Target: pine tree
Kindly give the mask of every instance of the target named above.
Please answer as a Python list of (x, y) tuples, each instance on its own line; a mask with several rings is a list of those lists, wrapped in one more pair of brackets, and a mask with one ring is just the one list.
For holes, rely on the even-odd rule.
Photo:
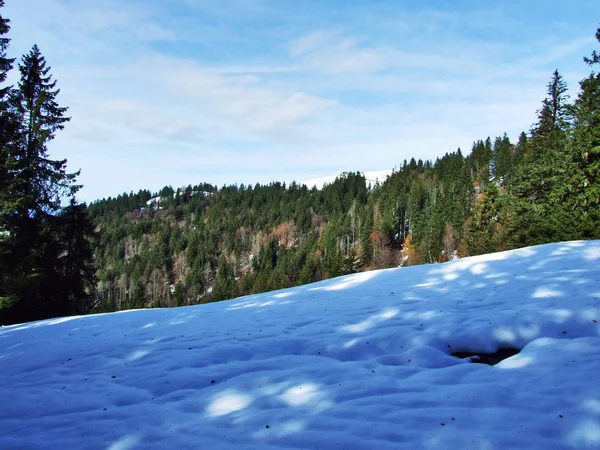
[(505, 198), (501, 196), (498, 184), (494, 181), (489, 184), (484, 194), (475, 207), (473, 213), (472, 217), (468, 220), (463, 229), (464, 234), (463, 239), (470, 255), (476, 255), (508, 249), (507, 236), (511, 229), (510, 224), (511, 217), (510, 210), (505, 204)]
[(493, 152), (493, 175), (501, 185), (507, 184), (510, 180), (512, 169), (513, 159), (512, 146), (506, 132), (502, 138), (497, 137), (494, 143)]
[(570, 110), (567, 106), (569, 96), (566, 94), (567, 90), (567, 86), (559, 72), (555, 70), (552, 75), (552, 79), (547, 86), (547, 92), (548, 96), (542, 101), (542, 107), (538, 112), (538, 121), (532, 130), (532, 137), (547, 136), (553, 132), (567, 130), (570, 119)]
[[(0, 271), (0, 311), (13, 303), (14, 299), (9, 293), (9, 286), (12, 282), (8, 261), (10, 253), (10, 228), (7, 223), (10, 213), (10, 207), (13, 203), (10, 188), (11, 182), (14, 172), (14, 163), (10, 157), (17, 138), (18, 122), (8, 106), (7, 100), (12, 87), (3, 85), (9, 72), (13, 67), (14, 59), (7, 58), (6, 54), (10, 41), (5, 35), (10, 31), (10, 20), (0, 15), (0, 269), (5, 269)], [(0, 0), (0, 10), (4, 5), (4, 0)]]
[[(77, 250), (74, 246), (75, 233), (68, 221), (69, 214), (61, 216), (61, 203), (66, 199), (72, 199), (79, 186), (74, 184), (78, 172), (66, 173), (66, 160), (55, 161), (49, 158), (47, 145), (70, 118), (65, 116), (67, 108), (59, 106), (56, 99), (59, 92), (44, 58), (36, 45), (19, 63), (20, 80), (17, 88), (10, 91), (6, 104), (6, 111), (19, 127), (5, 149), (3, 157), (8, 176), (2, 190), (1, 226), (4, 233), (0, 263), (2, 267), (3, 277), (0, 295), (0, 321), (7, 322), (29, 320), (81, 312), (74, 304), (84, 298), (73, 299), (75, 295), (83, 294), (81, 282), (85, 284), (86, 277), (76, 281), (76, 273), (88, 272), (89, 260), (83, 261), (89, 254), (82, 240), (84, 236), (77, 236)], [(77, 231), (85, 234), (90, 227)], [(73, 202), (71, 206), (75, 212), (78, 206)]]
[(538, 119), (531, 129), (531, 138), (526, 144), (519, 142), (518, 162), (511, 191), (516, 214), (515, 219), (516, 245), (529, 245), (569, 239), (575, 237), (572, 233), (575, 227), (575, 217), (570, 199), (573, 179), (573, 167), (572, 158), (567, 148), (571, 126), (571, 107), (568, 103), (567, 86), (558, 71), (554, 71), (552, 78), (547, 87), (547, 94), (538, 113)]
[(90, 312), (93, 306), (91, 299), (91, 293), (94, 288), (96, 280), (96, 271), (93, 262), (93, 255), (91, 240), (95, 238), (95, 233), (93, 225), (87, 214), (87, 208), (85, 204), (77, 204), (75, 199), (71, 199), (69, 206), (63, 209), (57, 219), (56, 227), (60, 232), (58, 239), (58, 247), (59, 251), (54, 262), (57, 271), (56, 286), (57, 302), (64, 302), (64, 310), (77, 314), (84, 314)]
[[(6, 53), (11, 39), (4, 36), (10, 31), (10, 20), (5, 18), (0, 13), (0, 233), (5, 233), (6, 231), (2, 222), (3, 214), (8, 198), (8, 187), (10, 182), (11, 170), (11, 166), (9, 158), (9, 149), (13, 143), (16, 136), (18, 124), (8, 107), (7, 100), (11, 87), (1, 85), (6, 81), (9, 71), (13, 68), (14, 59), (7, 58)], [(0, 8), (4, 7), (4, 0), (0, 0)], [(3, 237), (4, 236), (0, 235), (0, 244)]]
[(236, 296), (236, 288), (234, 274), (234, 270), (225, 257), (220, 255), (216, 278), (211, 300), (215, 301), (218, 300), (222, 300), (232, 298)]
[[(575, 103), (575, 115), (572, 152), (579, 171), (575, 179), (576, 201), (581, 217), (581, 226), (583, 237), (594, 238), (600, 238), (600, 86), (600, 73), (592, 72), (589, 76), (580, 82), (580, 91)], [(592, 67), (600, 63), (600, 54), (595, 49), (589, 58), (584, 56), (584, 61)], [(600, 43), (600, 27), (596, 32), (596, 39)]]
[[(0, 85), (6, 81), (8, 73), (13, 68), (14, 59), (10, 58), (7, 58), (6, 53), (11, 39), (4, 36), (10, 31), (10, 20), (5, 18), (0, 13)], [(0, 101), (4, 101), (5, 98), (11, 87), (0, 87)], [(4, 0), (0, 0), (0, 9), (4, 7)]]
[(34, 45), (31, 51), (22, 58), (19, 69), (21, 75), (17, 90), (12, 100), (12, 106), (22, 121), (23, 141), (20, 154), (15, 155), (20, 164), (21, 173), (19, 179), (21, 183), (19, 187), (25, 200), (18, 212), (28, 215), (42, 215), (55, 213), (60, 210), (62, 197), (72, 197), (80, 187), (74, 184), (79, 172), (66, 173), (66, 159), (55, 161), (48, 158), (47, 144), (54, 139), (56, 131), (62, 130), (70, 118), (65, 116), (68, 108), (59, 106), (56, 100), (60, 90), (56, 88), (57, 81), (53, 80), (45, 59), (41, 54), (38, 47)]

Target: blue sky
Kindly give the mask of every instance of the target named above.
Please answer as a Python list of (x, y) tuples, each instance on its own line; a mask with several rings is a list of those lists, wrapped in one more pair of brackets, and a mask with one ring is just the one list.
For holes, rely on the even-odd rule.
[(553, 70), (558, 67), (575, 98), (579, 80), (590, 72), (581, 59), (598, 46), (593, 36), (600, 22), (598, 2), (583, 0), (566, 2), (522, 1), (485, 2), (472, 1), (248, 0), (103, 0), (7, 0), (3, 14), (12, 21), (10, 55), (19, 57), (36, 42), (50, 64), (61, 91), (59, 102), (68, 107), (72, 120), (51, 144), (52, 157), (69, 159), (69, 170), (82, 169), (80, 199), (88, 201), (141, 188), (156, 190), (167, 184), (178, 186), (208, 182), (218, 185), (278, 181), (299, 181), (349, 170), (369, 171), (393, 168), (411, 157), (431, 159), (460, 147), (468, 153), (474, 140), (507, 132), (512, 139), (532, 124)]

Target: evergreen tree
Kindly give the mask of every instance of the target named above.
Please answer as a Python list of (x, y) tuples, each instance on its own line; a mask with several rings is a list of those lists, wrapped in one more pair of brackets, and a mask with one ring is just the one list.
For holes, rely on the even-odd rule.
[[(0, 244), (2, 241), (3, 235), (6, 231), (3, 221), (3, 215), (8, 199), (8, 187), (12, 173), (9, 155), (9, 149), (13, 144), (17, 134), (18, 124), (8, 107), (7, 100), (11, 87), (3, 85), (7, 78), (8, 73), (13, 67), (14, 59), (7, 58), (6, 53), (11, 39), (4, 36), (10, 31), (10, 20), (3, 17), (0, 12), (0, 234)], [(0, 0), (0, 11), (4, 4), (4, 0)]]
[(226, 258), (222, 255), (219, 259), (219, 261), (215, 283), (211, 298), (212, 301), (219, 300), (229, 299), (236, 296), (236, 288), (235, 284), (234, 271)]
[[(10, 20), (4, 17), (0, 14), (0, 84), (2, 84), (6, 81), (8, 73), (13, 68), (14, 59), (10, 58), (7, 58), (6, 53), (11, 39), (4, 36), (10, 31)], [(0, 86), (0, 101), (4, 101), (5, 98), (11, 87)], [(4, 0), (0, 0), (0, 11), (4, 6)]]
[(497, 181), (502, 185), (509, 183), (512, 172), (513, 157), (512, 150), (512, 146), (506, 132), (502, 138), (499, 137), (495, 139), (493, 150), (493, 174)]
[(504, 198), (500, 196), (500, 191), (496, 182), (491, 182), (488, 187), (482, 198), (477, 204), (474, 209), (472, 217), (468, 220), (464, 227), (465, 234), (463, 238), (468, 249), (469, 255), (476, 255), (508, 249), (507, 236), (510, 229), (510, 210), (503, 204)]
[(85, 216), (73, 201), (64, 216), (60, 214), (62, 201), (72, 199), (79, 186), (73, 184), (78, 173), (66, 173), (66, 160), (55, 161), (49, 158), (47, 145), (70, 118), (65, 116), (67, 108), (59, 106), (56, 99), (59, 92), (44, 58), (35, 45), (19, 64), (20, 79), (17, 89), (11, 90), (6, 104), (6, 111), (18, 126), (12, 138), (4, 140), (3, 166), (8, 176), (2, 190), (1, 227), (3, 231), (1, 261), (3, 275), (0, 296), (0, 322), (11, 322), (36, 319), (84, 311), (77, 304), (85, 299), (84, 285), (90, 280), (89, 251), (84, 242), (90, 227), (83, 224)]
[[(575, 115), (572, 152), (579, 171), (575, 180), (576, 201), (581, 217), (581, 225), (583, 237), (592, 238), (600, 238), (600, 87), (600, 73), (593, 72), (580, 83), (580, 92), (575, 103)], [(595, 49), (589, 58), (584, 56), (584, 62), (593, 67), (600, 63), (600, 54)], [(600, 28), (598, 28), (595, 35), (598, 42), (600, 42)]]
[(568, 103), (567, 86), (559, 72), (555, 70), (552, 75), (552, 79), (547, 86), (547, 92), (548, 96), (542, 101), (542, 107), (538, 112), (538, 121), (535, 125), (531, 133), (533, 138), (540, 136), (546, 136), (557, 131), (567, 130), (570, 117), (570, 109), (567, 105)]
[[(18, 134), (18, 121), (8, 105), (8, 98), (12, 87), (3, 85), (7, 78), (8, 73), (13, 67), (14, 59), (7, 58), (6, 53), (11, 40), (5, 36), (10, 30), (10, 20), (4, 17), (0, 12), (0, 311), (13, 303), (15, 299), (9, 294), (10, 285), (14, 283), (9, 264), (11, 234), (8, 222), (10, 215), (11, 207), (14, 203), (10, 188), (14, 171), (14, 163), (10, 156), (13, 151)], [(4, 0), (0, 0), (0, 11), (4, 6)]]
[(62, 210), (60, 215), (56, 218), (57, 222), (56, 227), (60, 232), (58, 239), (58, 246), (59, 252), (54, 262), (58, 273), (56, 279), (58, 283), (56, 287), (57, 301), (65, 303), (64, 310), (78, 314), (84, 314), (90, 312), (93, 306), (91, 294), (95, 286), (96, 278), (96, 271), (93, 262), (93, 253), (91, 242), (96, 237), (93, 225), (87, 214), (87, 208), (85, 204), (77, 204), (75, 199), (71, 199), (70, 205)]
[(12, 98), (11, 105), (21, 122), (22, 142), (17, 154), (12, 156), (19, 164), (19, 175), (14, 187), (22, 200), (16, 212), (21, 218), (51, 214), (58, 212), (61, 206), (61, 200), (65, 197), (72, 197), (79, 188), (74, 182), (79, 173), (66, 173), (66, 159), (57, 161), (49, 159), (47, 145), (55, 136), (56, 131), (63, 129), (65, 123), (71, 119), (65, 115), (68, 108), (59, 106), (56, 100), (60, 90), (56, 88), (56, 81), (52, 79), (50, 68), (35, 44), (31, 51), (22, 58), (19, 69), (21, 75), (18, 87)]
[(538, 113), (538, 119), (531, 131), (531, 138), (526, 145), (519, 144), (519, 162), (511, 191), (514, 198), (516, 245), (530, 245), (576, 237), (572, 234), (576, 226), (570, 198), (573, 180), (573, 168), (572, 159), (567, 149), (570, 132), (570, 118), (571, 107), (568, 103), (567, 86), (559, 72), (555, 71), (547, 87), (547, 94)]

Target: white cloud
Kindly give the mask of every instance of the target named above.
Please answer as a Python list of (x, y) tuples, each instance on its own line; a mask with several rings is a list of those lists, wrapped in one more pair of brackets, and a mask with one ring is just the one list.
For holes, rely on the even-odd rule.
[(387, 59), (384, 51), (366, 47), (361, 47), (359, 40), (355, 37), (345, 37), (336, 32), (319, 31), (293, 40), (289, 45), (289, 52), (292, 57), (296, 58), (313, 69), (331, 73), (360, 72), (369, 72), (376, 71), (385, 67)]
[(67, 157), (73, 169), (83, 168), (84, 197), (88, 199), (146, 187), (156, 190), (165, 184), (179, 185), (206, 181), (218, 184), (300, 180), (347, 170), (376, 170), (393, 167), (412, 157), (433, 159), (460, 146), (467, 153), (474, 140), (508, 132), (512, 139), (533, 122), (552, 70), (557, 65), (573, 89), (588, 69), (581, 62), (594, 30), (559, 27), (565, 35), (558, 36), (548, 28), (525, 26), (521, 17), (505, 15), (500, 7), (468, 12), (409, 10), (394, 4), (365, 8), (355, 5), (329, 16), (319, 7), (302, 16), (293, 4), (284, 8), (274, 2), (231, 0), (216, 3), (180, 0), (165, 5), (144, 0), (125, 2), (109, 0), (100, 7), (92, 0), (33, 0), (8, 3), (3, 13), (13, 20), (11, 52), (24, 53), (36, 41), (46, 56), (61, 89), (59, 103), (69, 106), (73, 119), (52, 145), (57, 157)]
[(258, 76), (250, 74), (232, 75), (224, 75), (205, 69), (193, 62), (178, 60), (163, 61), (160, 74), (167, 89), (181, 99), (192, 99), (205, 108), (209, 108), (212, 114), (232, 121), (235, 125), (251, 132), (264, 133), (269, 136), (294, 135), (302, 134), (300, 125), (311, 120), (319, 111), (333, 106), (337, 103), (335, 99), (329, 99), (299, 91), (286, 92), (281, 89), (272, 88)]

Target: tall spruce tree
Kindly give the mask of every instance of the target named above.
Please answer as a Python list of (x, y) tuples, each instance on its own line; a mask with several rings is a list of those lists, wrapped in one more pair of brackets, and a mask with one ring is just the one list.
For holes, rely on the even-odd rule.
[(575, 226), (570, 197), (572, 191), (573, 171), (572, 159), (567, 149), (571, 125), (571, 107), (568, 102), (567, 87), (559, 72), (555, 70), (547, 87), (547, 94), (537, 115), (538, 119), (531, 129), (531, 139), (521, 149), (511, 191), (514, 198), (512, 205), (516, 209), (515, 222), (515, 245), (530, 245), (572, 238)]
[(56, 100), (60, 90), (56, 88), (57, 81), (53, 80), (48, 66), (38, 47), (34, 45), (29, 53), (22, 58), (19, 69), (21, 75), (17, 90), (12, 100), (13, 107), (21, 120), (23, 135), (23, 144), (17, 157), (21, 164), (22, 175), (20, 179), (25, 201), (20, 209), (20, 213), (31, 216), (55, 213), (60, 210), (63, 197), (72, 197), (80, 187), (74, 184), (79, 172), (66, 173), (66, 160), (51, 160), (48, 155), (48, 143), (53, 140), (57, 131), (64, 129), (64, 124), (71, 119), (65, 115), (68, 108), (59, 106)]
[[(7, 57), (6, 52), (10, 43), (10, 39), (5, 36), (10, 31), (10, 20), (3, 17), (0, 12), (0, 234), (5, 232), (2, 222), (3, 207), (6, 203), (7, 198), (9, 181), (11, 173), (9, 161), (9, 147), (12, 145), (16, 135), (18, 124), (10, 110), (7, 103), (8, 95), (11, 90), (11, 86), (4, 86), (8, 73), (13, 67), (14, 59)], [(0, 0), (0, 11), (4, 5), (4, 0)], [(0, 235), (0, 244), (1, 244), (3, 235)]]
[(62, 305), (61, 309), (71, 313), (80, 314), (88, 313), (93, 308), (92, 294), (96, 281), (96, 271), (93, 262), (93, 253), (91, 242), (96, 236), (93, 224), (89, 218), (86, 205), (77, 203), (72, 197), (69, 206), (65, 207), (55, 219), (55, 226), (58, 230), (56, 257), (53, 261), (57, 276), (53, 278), (56, 282), (52, 290), (55, 294), (57, 303)]
[[(600, 87), (600, 72), (593, 72), (580, 83), (580, 91), (575, 103), (575, 115), (572, 148), (572, 152), (579, 171), (575, 180), (577, 196), (577, 204), (581, 218), (581, 230), (584, 238), (600, 238)], [(589, 58), (584, 56), (585, 63), (593, 67), (600, 63), (600, 53), (594, 50)], [(600, 44), (600, 28), (598, 28), (595, 35), (596, 39)]]
[[(13, 68), (14, 59), (8, 58), (6, 52), (10, 43), (10, 39), (5, 36), (10, 31), (10, 20), (5, 18), (1, 13), (1, 8), (4, 7), (4, 0), (0, 0), (0, 215), (2, 214), (2, 207), (7, 190), (9, 180), (10, 172), (8, 165), (8, 148), (13, 140), (16, 129), (16, 122), (11, 115), (6, 101), (10, 90), (10, 86), (4, 86), (8, 73)], [(1, 218), (0, 216), (0, 233), (3, 233)], [(0, 243), (2, 238), (0, 234)]]
[[(14, 162), (11, 157), (11, 153), (13, 153), (19, 125), (14, 114), (9, 107), (8, 100), (12, 87), (4, 85), (9, 71), (13, 68), (14, 59), (8, 58), (6, 53), (11, 40), (6, 36), (10, 29), (10, 20), (4, 17), (0, 11), (0, 270), (0, 307), (0, 311), (12, 304), (14, 299), (9, 293), (9, 286), (12, 281), (10, 266), (9, 262), (11, 233), (8, 221), (10, 217), (11, 205), (13, 205), (10, 188), (14, 174)], [(0, 10), (4, 5), (4, 0), (0, 0)]]
[(542, 107), (538, 112), (538, 121), (534, 126), (531, 133), (533, 138), (540, 136), (547, 136), (554, 132), (567, 130), (569, 122), (570, 108), (567, 107), (569, 96), (566, 94), (567, 90), (567, 86), (559, 72), (555, 70), (552, 75), (552, 79), (547, 86), (547, 96), (542, 103)]
[[(84, 312), (79, 302), (86, 300), (82, 293), (89, 280), (87, 266), (92, 260), (86, 260), (90, 253), (85, 236), (90, 229), (83, 224), (85, 217), (74, 201), (74, 196), (79, 187), (75, 182), (78, 173), (66, 173), (66, 160), (54, 160), (49, 157), (48, 144), (70, 119), (66, 114), (67, 108), (60, 106), (57, 101), (59, 90), (47, 64), (36, 45), (19, 63), (20, 80), (17, 89), (10, 90), (5, 112), (19, 125), (6, 148), (4, 160), (8, 175), (3, 191), (2, 218), (3, 237), (1, 259), (3, 275), (0, 296), (0, 324)], [(72, 200), (71, 209), (61, 214), (63, 202)]]

